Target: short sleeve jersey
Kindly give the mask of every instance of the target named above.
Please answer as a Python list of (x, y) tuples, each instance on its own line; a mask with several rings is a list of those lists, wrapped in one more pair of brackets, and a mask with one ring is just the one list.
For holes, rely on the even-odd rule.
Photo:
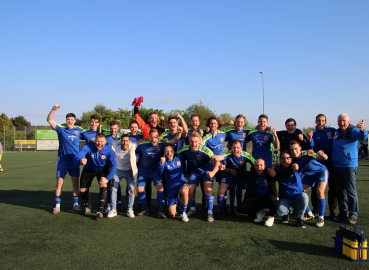
[(58, 125), (55, 126), (55, 131), (57, 132), (59, 143), (58, 155), (59, 157), (69, 155), (75, 155), (78, 153), (79, 149), (79, 144), (80, 136), (83, 130), (79, 127), (74, 127), (70, 129), (69, 128)]
[(214, 137), (212, 133), (208, 133), (207, 135), (203, 137), (203, 145), (207, 147), (216, 155), (222, 155), (224, 151), (224, 143), (226, 138), (226, 134), (224, 131), (218, 130), (216, 135)]

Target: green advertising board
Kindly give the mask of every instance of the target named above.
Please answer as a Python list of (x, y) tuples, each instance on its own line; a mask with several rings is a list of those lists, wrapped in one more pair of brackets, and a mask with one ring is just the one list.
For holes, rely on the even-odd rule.
[(56, 131), (52, 130), (36, 130), (36, 139), (39, 140), (58, 140), (58, 137)]

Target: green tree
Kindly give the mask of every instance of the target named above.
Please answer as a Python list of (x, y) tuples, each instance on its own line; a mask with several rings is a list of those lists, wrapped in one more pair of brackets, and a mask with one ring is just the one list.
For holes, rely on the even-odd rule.
[(228, 113), (223, 113), (218, 116), (220, 120), (221, 120), (223, 124), (228, 123), (229, 123), (230, 120), (234, 121), (235, 119), (236, 118), (232, 116)]
[(206, 122), (208, 118), (216, 114), (211, 110), (204, 102), (200, 100), (200, 101), (190, 106), (184, 111), (184, 115), (183, 116), (187, 123), (189, 123), (191, 115), (195, 115), (193, 114), (199, 115), (200, 119), (200, 126), (204, 128), (206, 126)]
[(303, 128), (302, 133), (306, 135), (309, 131), (312, 131), (316, 128), (314, 127), (305, 127), (307, 128)]
[(4, 131), (5, 133), (6, 140), (13, 140), (13, 138), (12, 136), (14, 132), (14, 127), (12, 122), (7, 116), (5, 113), (2, 113), (0, 116), (0, 131), (3, 137), (4, 135)]
[(13, 126), (18, 127), (31, 126), (31, 123), (26, 120), (24, 116), (18, 115), (20, 116), (18, 116), (14, 118), (10, 118), (11, 122), (12, 120)]

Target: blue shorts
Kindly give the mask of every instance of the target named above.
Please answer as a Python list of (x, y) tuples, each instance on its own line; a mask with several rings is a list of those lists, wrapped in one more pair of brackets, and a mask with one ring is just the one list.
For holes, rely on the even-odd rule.
[(206, 174), (206, 172), (204, 172), (200, 174), (190, 173), (190, 174), (188, 178), (188, 184), (193, 184), (197, 186), (200, 182), (201, 180), (206, 181), (213, 182), (213, 179), (208, 177)]
[(68, 155), (66, 156), (62, 156), (58, 157), (56, 169), (56, 178), (63, 178), (63, 180), (68, 172), (70, 176), (75, 177), (79, 177), (80, 171), (80, 166), (77, 162), (73, 162), (74, 155)]
[(162, 178), (155, 173), (154, 174), (148, 175), (142, 175), (138, 174), (138, 179), (137, 177), (138, 183), (137, 185), (141, 187), (146, 185), (146, 181), (149, 179), (153, 182), (155, 186), (162, 183), (161, 179)]
[(232, 186), (232, 184), (236, 183), (238, 187), (243, 187), (247, 185), (247, 179), (243, 178), (239, 178), (233, 177), (226, 173), (224, 173), (223, 176), (220, 181), (219, 184), (227, 184), (228, 186)]
[(328, 183), (328, 181), (329, 173), (327, 169), (325, 172), (318, 173), (313, 175), (304, 175), (303, 179), (302, 180), (302, 184), (314, 187), (316, 184), (317, 183), (321, 182)]
[(184, 186), (188, 186), (186, 182), (184, 181), (181, 182), (174, 186), (166, 186), (166, 194), (168, 206), (172, 206), (173, 205), (178, 204), (178, 196), (180, 189)]

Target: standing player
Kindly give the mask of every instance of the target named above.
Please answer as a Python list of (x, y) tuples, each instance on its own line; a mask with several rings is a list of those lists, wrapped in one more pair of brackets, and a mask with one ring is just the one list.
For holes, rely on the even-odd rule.
[(150, 123), (147, 123), (143, 120), (139, 114), (139, 109), (135, 105), (134, 110), (134, 117), (138, 124), (141, 129), (143, 135), (143, 139), (148, 139), (150, 135), (150, 131), (151, 129), (155, 129), (158, 131), (159, 135), (165, 131), (165, 128), (161, 126), (158, 125), (158, 123), (159, 119), (158, 114), (156, 111), (152, 111), (149, 115), (149, 119), (148, 122)]
[(59, 144), (58, 153), (58, 158), (56, 172), (55, 207), (51, 213), (56, 214), (60, 212), (61, 196), (62, 192), (62, 188), (66, 174), (69, 173), (72, 179), (73, 191), (73, 210), (77, 211), (81, 210), (78, 204), (78, 179), (80, 171), (79, 165), (74, 163), (73, 159), (79, 150), (79, 141), (82, 129), (74, 126), (76, 120), (76, 116), (72, 113), (68, 113), (66, 116), (66, 127), (57, 124), (53, 119), (55, 111), (60, 108), (60, 104), (55, 104), (47, 116), (47, 120), (51, 127), (57, 132)]
[(226, 135), (226, 140), (228, 143), (228, 149), (229, 151), (232, 147), (233, 141), (237, 139), (237, 140), (241, 141), (243, 150), (246, 151), (246, 144), (245, 140), (247, 136), (252, 129), (248, 127), (245, 127), (246, 121), (246, 119), (244, 115), (240, 114), (236, 116), (236, 117), (234, 126), (229, 126), (223, 129), (227, 136)]
[(280, 151), (285, 150), (289, 151), (289, 145), (290, 141), (294, 140), (300, 142), (301, 144), (302, 150), (308, 150), (307, 138), (303, 135), (301, 130), (296, 128), (296, 123), (295, 119), (291, 118), (288, 118), (285, 122), (285, 124), (286, 130), (281, 131), (277, 131), (277, 135), (280, 143)]
[(277, 134), (274, 128), (272, 127), (267, 131), (268, 119), (268, 115), (263, 114), (258, 117), (258, 130), (251, 131), (246, 138), (246, 143), (252, 141), (253, 148), (252, 155), (255, 159), (259, 157), (264, 158), (267, 168), (271, 168), (272, 164), (272, 155), (271, 144), (273, 144), (276, 149), (279, 149), (279, 142)]
[[(149, 140), (146, 140), (140, 143), (136, 150), (136, 154), (138, 165), (138, 198), (143, 210), (136, 215), (140, 216), (149, 214), (149, 209), (147, 205), (146, 196), (144, 190), (147, 183), (153, 182), (157, 190), (157, 199), (159, 207), (158, 212), (158, 218), (166, 218), (163, 212), (163, 208), (165, 200), (164, 190), (162, 185), (161, 178), (157, 173), (157, 169), (160, 158), (164, 155), (164, 147), (166, 143), (160, 142), (159, 144), (159, 132), (155, 129), (151, 129), (150, 132)], [(176, 137), (172, 139), (169, 143), (177, 143), (181, 136), (182, 132), (182, 128), (178, 126), (178, 132)]]
[[(321, 150), (315, 155), (316, 159), (315, 159), (311, 159), (307, 152), (301, 152), (301, 147), (299, 142), (295, 141), (290, 141), (290, 151), (293, 158), (293, 163), (297, 163), (302, 170), (304, 176), (302, 180), (304, 191), (308, 190), (312, 186), (317, 186), (318, 206), (318, 220), (316, 224), (317, 227), (324, 227), (324, 215), (326, 206), (325, 191), (326, 187), (328, 183), (328, 172), (327, 168), (316, 160), (317, 159), (322, 160), (327, 160), (328, 156)], [(313, 150), (309, 150), (310, 154), (312, 154)], [(307, 164), (304, 167), (303, 164)]]
[(81, 140), (83, 140), (87, 143), (85, 144), (89, 143), (94, 142), (100, 123), (100, 116), (96, 114), (92, 115), (91, 115), (89, 124), (91, 129), (83, 131), (81, 135)]
[[(207, 222), (214, 222), (213, 211), (214, 197), (212, 193), (213, 177), (219, 168), (219, 161), (213, 159), (214, 155), (212, 151), (205, 146), (201, 145), (202, 139), (200, 134), (196, 132), (192, 132), (189, 141), (190, 145), (182, 147), (177, 153), (180, 160), (183, 168), (183, 172), (186, 173), (186, 167), (184, 165), (187, 160), (187, 165), (190, 166), (190, 170), (188, 179), (189, 191), (189, 203), (190, 209), (186, 215), (190, 216), (196, 213), (195, 192), (196, 188), (200, 181), (204, 181), (204, 186), (208, 210)], [(207, 174), (210, 170), (212, 173)], [(215, 166), (211, 163), (214, 162)]]
[[(80, 181), (80, 192), (84, 205), (84, 214), (88, 214), (91, 213), (92, 207), (90, 199), (89, 189), (93, 180), (96, 176), (99, 183), (100, 190), (99, 195), (99, 207), (96, 216), (96, 220), (101, 220), (103, 217), (103, 213), (107, 192), (107, 183), (113, 179), (117, 166), (114, 152), (111, 147), (106, 144), (106, 136), (102, 133), (97, 133), (94, 142), (86, 145), (82, 147), (81, 151), (74, 157), (73, 161), (77, 164), (84, 165)], [(104, 168), (110, 168), (107, 172)]]
[(137, 181), (137, 173), (138, 171), (136, 163), (135, 144), (131, 142), (128, 134), (123, 134), (120, 141), (121, 142), (115, 141), (113, 145), (115, 152), (117, 164), (117, 169), (115, 173), (112, 185), (112, 201), (111, 206), (112, 208), (106, 217), (111, 218), (117, 216), (116, 206), (117, 194), (119, 190), (120, 182), (124, 177), (127, 181), (128, 195), (128, 205), (127, 216), (131, 218), (135, 217), (133, 210), (133, 206), (135, 197), (135, 190), (134, 186)]
[[(224, 153), (224, 158), (226, 162), (226, 166), (225, 167), (230, 169), (234, 169), (238, 171), (246, 171), (247, 169), (246, 164), (248, 163), (252, 165), (254, 164), (254, 159), (249, 153), (242, 151), (242, 143), (239, 139), (234, 140), (232, 145), (232, 149)], [(228, 187), (237, 182), (237, 186), (243, 188), (248, 183), (244, 179), (240, 179), (232, 176), (226, 172), (224, 172), (220, 181), (218, 191), (218, 195), (217, 199), (219, 211), (219, 219), (224, 219), (225, 201), (225, 194), (227, 191)], [(240, 206), (242, 202), (242, 197), (239, 197), (237, 203), (238, 206)]]
[[(333, 137), (335, 132), (335, 128), (326, 126), (326, 116), (323, 114), (318, 114), (315, 120), (316, 126), (315, 130), (307, 134), (308, 140), (309, 145), (310, 143), (309, 149), (313, 149), (315, 153), (321, 150), (328, 155), (328, 160), (317, 160), (321, 163), (327, 167), (329, 173), (328, 184), (329, 188), (328, 193), (328, 204), (330, 212), (330, 219), (333, 220), (335, 219), (335, 213), (334, 211), (337, 206), (337, 200), (335, 182), (333, 171), (332, 158), (332, 147)], [(313, 206), (314, 212), (318, 209), (318, 199), (317, 195), (316, 186), (313, 186), (311, 194), (311, 201)]]
[(177, 135), (178, 123), (177, 119), (180, 119), (183, 130), (182, 133), (181, 138), (175, 146), (176, 151), (182, 147), (184, 139), (187, 137), (188, 131), (187, 124), (186, 124), (184, 119), (183, 118), (180, 114), (177, 114), (177, 116), (170, 116), (167, 121), (169, 130), (164, 132), (160, 135), (160, 139), (164, 142), (169, 141), (175, 137)]
[(143, 137), (141, 132), (139, 132), (138, 128), (139, 128), (138, 124), (136, 120), (132, 120), (130, 123), (129, 127), (130, 131), (129, 133), (130, 139), (136, 146), (136, 148), (141, 141), (142, 141)]
[(192, 132), (198, 132), (202, 138), (204, 134), (204, 132), (200, 127), (200, 119), (198, 115), (191, 115), (190, 126), (189, 130), (188, 128), (188, 133), (185, 139), (186, 146), (187, 145), (189, 145), (189, 138)]
[(181, 197), (181, 206), (182, 212), (181, 217), (183, 222), (188, 222), (188, 217), (186, 212), (188, 204), (188, 195), (189, 189), (184, 177), (183, 173), (182, 164), (179, 158), (175, 155), (175, 151), (173, 145), (167, 144), (164, 149), (165, 157), (161, 157), (158, 168), (158, 175), (163, 175), (165, 179), (165, 187), (168, 204), (168, 213), (170, 217), (174, 217), (176, 213), (176, 207), (179, 202), (178, 199), (178, 195), (182, 196)]

